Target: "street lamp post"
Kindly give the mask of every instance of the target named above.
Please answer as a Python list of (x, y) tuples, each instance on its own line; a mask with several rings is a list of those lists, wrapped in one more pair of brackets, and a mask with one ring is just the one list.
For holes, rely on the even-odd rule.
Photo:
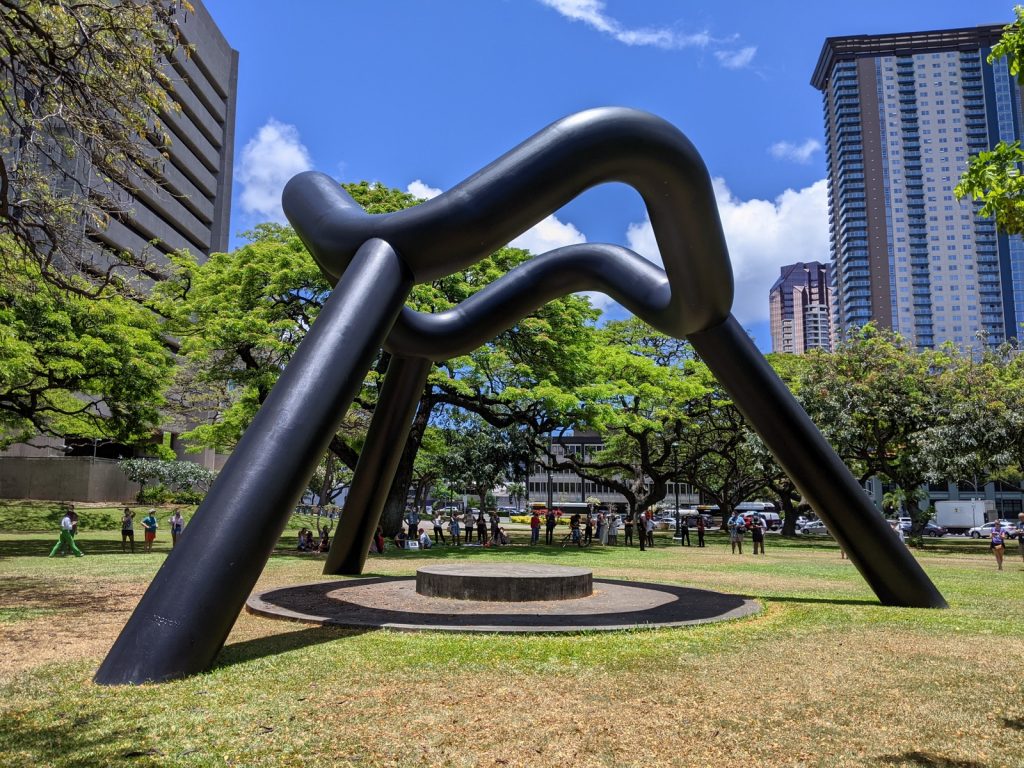
[(552, 437), (549, 431), (548, 442), (548, 454), (545, 462), (547, 470), (547, 508), (549, 512), (553, 509), (553, 496), (552, 473), (551, 467), (552, 453)]
[(676, 529), (675, 538), (679, 539), (681, 547), (683, 543), (681, 525), (681, 517), (679, 507), (679, 483), (678, 476), (679, 472), (677, 446), (678, 448), (678, 442), (672, 442), (673, 466), (674, 471), (673, 480), (675, 507)]

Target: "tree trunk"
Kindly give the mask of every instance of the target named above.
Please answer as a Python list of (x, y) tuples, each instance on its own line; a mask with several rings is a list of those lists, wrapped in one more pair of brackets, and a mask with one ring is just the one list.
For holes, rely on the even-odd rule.
[(433, 405), (433, 399), (425, 397), (420, 400), (412, 426), (382, 512), (380, 521), (386, 537), (393, 537), (402, 526), (408, 491), (413, 476), (415, 459), (425, 430), (429, 422), (429, 418)]
[(780, 505), (783, 511), (783, 524), (782, 535), (786, 537), (795, 537), (796, 533), (796, 512), (791, 495), (787, 491), (779, 494)]

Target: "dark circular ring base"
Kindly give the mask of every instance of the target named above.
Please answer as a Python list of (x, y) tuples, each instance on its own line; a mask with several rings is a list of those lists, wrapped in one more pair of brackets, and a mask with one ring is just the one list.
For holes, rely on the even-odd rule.
[(251, 595), (245, 607), (251, 613), (266, 617), (351, 628), (388, 628), (394, 630), (499, 633), (571, 633), (682, 626), (728, 620), (756, 614), (762, 607), (755, 601), (734, 595), (670, 585), (594, 579), (592, 595), (578, 599), (500, 603), (492, 601), (456, 600), (418, 595), (414, 578), (377, 578), (310, 583)]
[(592, 573), (590, 569), (533, 564), (491, 566), (476, 564), (430, 566), (418, 569), (416, 575), (416, 592), (423, 596), (461, 600), (496, 602), (525, 602), (576, 599), (590, 596), (593, 591)]

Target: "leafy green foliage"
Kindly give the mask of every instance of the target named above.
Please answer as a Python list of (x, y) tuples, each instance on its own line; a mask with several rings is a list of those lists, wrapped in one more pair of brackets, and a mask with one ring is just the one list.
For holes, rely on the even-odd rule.
[(982, 202), (979, 212), (982, 216), (994, 218), (999, 228), (1009, 234), (1024, 234), (1024, 179), (1021, 175), (1021, 165), (1024, 161), (1024, 154), (1019, 141), (1011, 143), (1001, 142), (990, 151), (982, 151), (970, 159), (968, 166), (954, 190), (958, 198), (970, 196), (974, 200)]
[[(0, 280), (0, 447), (38, 433), (103, 438), (129, 443), (147, 438), (159, 420), (158, 408), (162, 402), (161, 390), (168, 384), (174, 363), (162, 340), (162, 329), (155, 315), (137, 304), (109, 291), (90, 298), (60, 289), (43, 280), (38, 266), (31, 262), (14, 262)], [(7, 238), (0, 245), (10, 245)]]
[(143, 503), (163, 503), (173, 501), (184, 503), (195, 503), (201, 500), (210, 487), (216, 475), (214, 471), (193, 462), (152, 459), (130, 459), (119, 462), (119, 466), (129, 479), (142, 485), (138, 500)]

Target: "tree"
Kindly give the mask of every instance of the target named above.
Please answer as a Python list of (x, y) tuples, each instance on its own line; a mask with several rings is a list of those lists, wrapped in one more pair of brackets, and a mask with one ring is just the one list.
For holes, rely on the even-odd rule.
[(511, 504), (519, 511), (521, 502), (526, 498), (527, 488), (526, 484), (522, 482), (514, 481), (507, 483), (506, 487)]
[[(980, 152), (969, 160), (968, 166), (955, 190), (958, 198), (970, 197), (981, 204), (979, 214), (994, 218), (998, 227), (1008, 234), (1024, 234), (1024, 180), (1020, 171), (1024, 158), (1024, 151), (1018, 142), (999, 142), (992, 150)], [(1024, 84), (1024, 70), (1020, 67), (1024, 61), (1024, 7), (1015, 6), (1015, 21), (1005, 27), (1001, 39), (992, 49), (987, 59), (990, 65), (1001, 58), (1006, 58), (1009, 73), (1020, 84)], [(1013, 335), (1012, 329), (1007, 329), (1008, 335)]]
[[(178, 271), (175, 278), (156, 287), (157, 307), (170, 317), (191, 371), (197, 372), (199, 386), (211, 392), (224, 392), (227, 396), (216, 410), (216, 417), (190, 433), (189, 438), (207, 446), (229, 447), (238, 439), (268, 394), (331, 290), (295, 234), (288, 227), (266, 224), (247, 234), (251, 241), (233, 254), (215, 254), (204, 265), (187, 256), (176, 256)], [(382, 517), (386, 534), (397, 530), (415, 470), (417, 453), (432, 419), (446, 407), (474, 413), (496, 428), (544, 420), (545, 399), (563, 384), (578, 381), (598, 313), (584, 297), (568, 296), (545, 306), (475, 352), (435, 364), (424, 388)], [(527, 251), (505, 247), (470, 267), (429, 284), (415, 286), (407, 304), (416, 310), (433, 312), (447, 310), (530, 257)], [(329, 447), (345, 465), (354, 470), (365, 425), (374, 408), (391, 356), (382, 352), (374, 364), (352, 409), (355, 430), (337, 435)], [(371, 214), (397, 210), (419, 202), (406, 193), (363, 182), (345, 187)]]
[(942, 418), (942, 398), (938, 379), (931, 371), (948, 363), (942, 352), (914, 352), (900, 335), (867, 324), (831, 354), (816, 352), (808, 356), (808, 366), (801, 386), (805, 408), (835, 449), (863, 484), (871, 476), (877, 475), (893, 484), (901, 492), (913, 522), (912, 534), (916, 536), (930, 515), (919, 507), (918, 491), (930, 475), (927, 446), (928, 436)]
[(96, 295), (112, 285), (126, 288), (125, 275), (159, 276), (163, 270), (145, 254), (115, 253), (85, 236), (86, 229), (102, 230), (109, 221), (127, 216), (132, 194), (160, 179), (161, 150), (170, 142), (159, 117), (174, 108), (164, 67), (179, 44), (174, 17), (177, 7), (191, 8), (187, 3), (168, 0), (0, 0), (0, 195), (0, 233), (9, 238), (1, 256), (8, 270), (16, 259), (32, 262), (41, 278), (81, 295)]
[[(42, 279), (39, 264), (14, 261), (0, 279), (0, 447), (40, 434), (102, 438), (128, 443), (149, 439), (159, 420), (158, 408), (162, 402), (161, 391), (169, 383), (173, 367), (172, 357), (161, 339), (162, 328), (152, 313), (115, 293), (105, 290), (91, 299), (63, 291)], [(8, 240), (0, 237), (0, 251)]]
[(490, 426), (478, 417), (456, 418), (444, 432), (445, 448), (439, 462), (443, 475), (453, 483), (478, 496), (481, 510), (486, 510), (488, 496), (494, 487), (508, 477), (511, 465), (515, 457), (515, 448), (509, 434)]
[(940, 370), (933, 369), (941, 413), (926, 436), (925, 451), (929, 469), (929, 479), (934, 482), (951, 480), (971, 482), (975, 491), (1013, 463), (1007, 406), (1010, 390), (1004, 388), (1001, 368), (1006, 363), (998, 351), (986, 350), (978, 361), (972, 353), (964, 354), (948, 344), (943, 351), (945, 367)]
[[(687, 343), (659, 333), (637, 318), (608, 323), (598, 334), (599, 343), (593, 347), (586, 365), (587, 375), (585, 382), (570, 389), (561, 402), (547, 412), (559, 426), (554, 439), (563, 449), (560, 455), (548, 454), (546, 463), (555, 469), (568, 468), (584, 479), (610, 487), (626, 498), (629, 512), (639, 514), (666, 497), (669, 480), (678, 477), (676, 443), (682, 438), (686, 422), (685, 409), (687, 404), (705, 393), (705, 384), (693, 375), (693, 353)], [(564, 449), (573, 439), (566, 434), (570, 430), (595, 431), (602, 436), (603, 447), (597, 452), (571, 453)]]
[(180, 494), (195, 491), (204, 494), (208, 491), (216, 475), (214, 471), (193, 462), (173, 460), (151, 459), (141, 458), (120, 461), (119, 466), (129, 480), (139, 483), (143, 487), (150, 482)]

